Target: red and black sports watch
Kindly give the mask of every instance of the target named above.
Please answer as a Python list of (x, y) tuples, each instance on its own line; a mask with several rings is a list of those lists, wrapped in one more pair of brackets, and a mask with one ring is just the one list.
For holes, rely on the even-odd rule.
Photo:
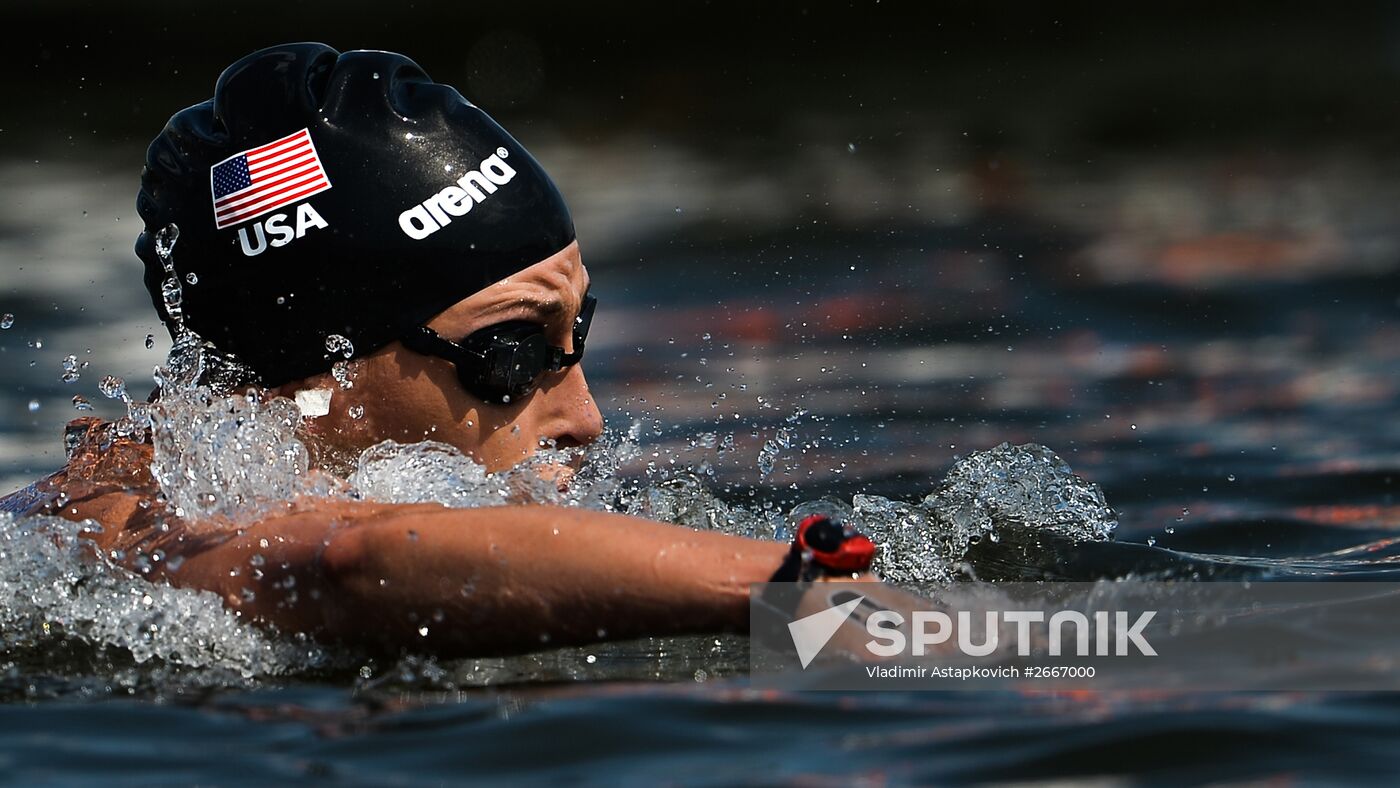
[(870, 570), (876, 551), (876, 546), (868, 537), (847, 524), (841, 523), (824, 514), (812, 514), (799, 523), (790, 551), (769, 582), (791, 582), (810, 581), (824, 576), (847, 575)]

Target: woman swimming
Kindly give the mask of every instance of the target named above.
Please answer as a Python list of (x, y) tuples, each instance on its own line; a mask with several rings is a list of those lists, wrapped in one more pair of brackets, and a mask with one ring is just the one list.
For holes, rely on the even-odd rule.
[[(386, 440), (450, 443), (493, 472), (513, 467), (545, 444), (571, 448), (596, 440), (604, 426), (580, 365), (595, 302), (565, 201), (538, 162), (485, 113), (399, 55), (302, 43), (253, 52), (222, 73), (212, 99), (177, 113), (150, 147), (137, 205), (146, 225), (137, 244), (153, 303), (177, 344), (194, 337), (218, 350), (228, 385), (299, 402), (307, 433), (326, 465)], [(746, 630), (751, 584), (773, 580), (867, 580), (872, 547), (857, 533), (818, 521), (794, 546), (685, 528), (612, 513), (535, 504), (466, 509), (304, 498), (241, 528), (211, 528), (171, 511), (151, 473), (152, 446), (89, 418), (69, 426), (70, 461), (62, 471), (0, 502), (1, 509), (95, 522), (85, 533), (108, 557), (157, 581), (213, 591), (242, 616), (280, 629), (371, 647), (424, 650), (447, 655), (501, 653), (635, 636)], [(336, 363), (351, 346), (356, 356), (353, 387), (338, 386)]]

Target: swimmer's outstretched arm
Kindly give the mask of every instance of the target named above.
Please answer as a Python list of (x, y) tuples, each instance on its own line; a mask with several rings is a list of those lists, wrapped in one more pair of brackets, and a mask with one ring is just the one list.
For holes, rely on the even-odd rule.
[(327, 504), (317, 510), (263, 521), (232, 540), (205, 547), (187, 540), (179, 570), (165, 573), (171, 584), (214, 590), (243, 615), (293, 631), (389, 650), (405, 648), (447, 655), (489, 655), (639, 636), (747, 630), (749, 584), (768, 581), (783, 559), (788, 545), (689, 529), (616, 514), (542, 506), (448, 509), (432, 505)]

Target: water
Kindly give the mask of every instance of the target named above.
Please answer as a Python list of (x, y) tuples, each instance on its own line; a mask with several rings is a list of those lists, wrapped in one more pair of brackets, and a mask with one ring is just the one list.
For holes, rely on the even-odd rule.
[[(1093, 182), (1047, 176), (1000, 214), (946, 204), (938, 224), (893, 222), (874, 242), (864, 226), (825, 220), (797, 234), (679, 225), (701, 209), (632, 224), (584, 251), (602, 304), (590, 338), (587, 373), (613, 430), (563, 502), (631, 511), (700, 527), (780, 539), (793, 506), (822, 498), (846, 507), (893, 550), (880, 558), (890, 576), (1087, 579), (1120, 577), (1391, 578), (1400, 562), (1396, 476), (1400, 468), (1400, 334), (1392, 186), (1331, 160), (1303, 160), (1291, 175), (1245, 174), (1239, 182), (1203, 177), (1220, 163), (1174, 161), (1098, 172)], [(275, 782), (316, 775), (374, 784), (497, 778), (728, 782), (754, 775), (914, 783), (1073, 778), (1375, 780), (1389, 778), (1400, 710), (1391, 696), (1279, 694), (1023, 696), (1013, 694), (771, 695), (746, 690), (742, 638), (653, 639), (490, 660), (382, 662), (261, 635), (235, 623), (210, 596), (160, 589), (82, 557), (68, 523), (6, 521), (0, 571), (0, 763), (20, 782), (124, 773), (133, 781)], [(99, 239), (60, 211), (27, 205), (26, 222), (50, 221), (40, 234), (0, 236), (6, 260), (64, 259), (108, 295), (95, 301), (33, 267), (7, 282), (0, 310), (16, 317), (0, 338), (0, 475), (9, 491), (62, 463), (61, 426), (82, 394), (99, 415), (185, 439), (159, 444), (158, 472), (175, 505), (237, 522), (262, 506), (257, 491), (476, 504), (522, 496), (557, 501), (561, 493), (525, 474), (495, 479), (444, 446), (378, 447), (342, 482), (312, 473), (285, 403), (215, 397), (194, 387), (164, 411), (141, 413), (152, 369), (165, 355), (129, 258), (130, 210)], [(637, 167), (681, 179), (696, 163), (662, 152)], [(103, 192), (83, 176), (48, 175), (54, 194)], [(105, 258), (48, 240), (77, 237), (120, 252)], [(689, 228), (698, 240), (682, 246), (655, 239)], [(588, 190), (581, 185), (580, 228), (591, 228)], [(78, 380), (62, 382), (67, 355), (77, 360)], [(715, 195), (685, 204), (724, 206)]]

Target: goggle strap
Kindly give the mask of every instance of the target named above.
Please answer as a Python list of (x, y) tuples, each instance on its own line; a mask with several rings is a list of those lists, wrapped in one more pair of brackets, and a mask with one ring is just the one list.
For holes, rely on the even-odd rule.
[(477, 360), (484, 360), (485, 355), (446, 339), (432, 329), (426, 326), (419, 326), (404, 335), (401, 340), (406, 347), (417, 352), (450, 360), (463, 356), (469, 356)]

